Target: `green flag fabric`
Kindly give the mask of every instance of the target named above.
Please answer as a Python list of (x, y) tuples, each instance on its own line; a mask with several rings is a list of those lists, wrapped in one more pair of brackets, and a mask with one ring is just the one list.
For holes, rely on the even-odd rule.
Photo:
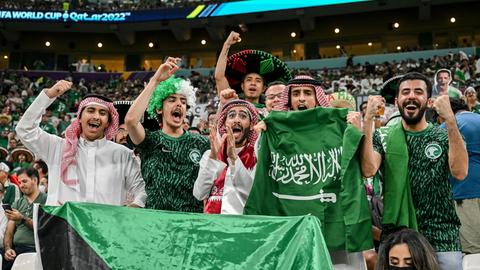
[(407, 227), (417, 230), (417, 224), (415, 210), (411, 193), (408, 175), (408, 152), (405, 133), (401, 121), (390, 129), (390, 132), (387, 137), (385, 156), (384, 199), (384, 211), (382, 221), (387, 230), (399, 227)]
[(160, 269), (317, 269), (333, 269), (321, 231), (321, 225), (318, 219), (312, 216), (286, 217), (212, 215), (143, 209), (84, 203), (67, 203), (60, 207), (44, 206), (38, 211), (38, 235), (43, 269), (143, 269), (147, 270)]
[(354, 252), (372, 248), (371, 217), (357, 155), (357, 150), (363, 135), (358, 129), (346, 123), (347, 109), (318, 108), (302, 111), (280, 112), (271, 112), (265, 120), (267, 131), (263, 132), (260, 140), (255, 179), (243, 213), (248, 214), (282, 216), (313, 215), (320, 219), (327, 246), (330, 251), (343, 250)]

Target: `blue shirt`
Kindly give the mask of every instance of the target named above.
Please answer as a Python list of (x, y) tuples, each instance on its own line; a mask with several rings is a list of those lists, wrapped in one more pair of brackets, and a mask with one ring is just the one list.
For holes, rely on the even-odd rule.
[[(469, 160), (468, 175), (463, 181), (458, 181), (451, 177), (450, 178), (451, 186), (452, 184), (453, 198), (456, 200), (476, 198), (480, 198), (480, 115), (472, 112), (465, 111), (455, 114), (458, 127), (466, 143)], [(440, 126), (445, 129), (445, 123)]]

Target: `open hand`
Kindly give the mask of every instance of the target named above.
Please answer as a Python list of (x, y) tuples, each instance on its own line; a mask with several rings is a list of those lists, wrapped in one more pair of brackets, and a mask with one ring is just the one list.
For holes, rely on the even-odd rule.
[(227, 133), (226, 144), (227, 142), (227, 155), (229, 159), (233, 162), (235, 162), (237, 158), (237, 155), (235, 151), (235, 138), (231, 127), (227, 125), (226, 127)]
[[(216, 160), (218, 159), (218, 151), (220, 150), (220, 146), (221, 144), (218, 139), (217, 134), (217, 130), (216, 125), (213, 125), (213, 124), (209, 126), (209, 130), (210, 150), (210, 158)], [(222, 139), (223, 141), (226, 136), (225, 134)]]

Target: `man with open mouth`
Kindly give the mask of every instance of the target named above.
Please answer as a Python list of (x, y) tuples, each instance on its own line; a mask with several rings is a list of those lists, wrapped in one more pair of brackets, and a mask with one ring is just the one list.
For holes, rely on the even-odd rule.
[[(178, 69), (179, 58), (169, 57), (166, 62), (159, 67), (144, 89), (131, 106), (125, 118), (130, 141), (134, 144), (140, 155), (142, 174), (145, 180), (147, 197), (146, 207), (153, 209), (192, 212), (202, 212), (204, 206), (192, 194), (193, 186), (199, 170), (199, 164), (202, 154), (209, 149), (209, 140), (198, 134), (190, 133), (182, 128), (187, 113), (187, 109), (195, 107), (195, 90), (189, 81), (172, 76)], [(158, 120), (161, 129), (156, 131), (146, 130), (140, 121), (146, 109), (150, 117)]]
[(452, 75), (450, 70), (448, 69), (440, 69), (435, 73), (433, 91), (432, 96), (434, 97), (442, 95), (447, 95), (450, 97), (456, 98), (460, 98), (462, 96), (462, 92), (458, 89), (451, 85), (450, 85), (452, 81)]
[(299, 111), (314, 108), (318, 106), (325, 107), (330, 107), (330, 104), (322, 88), (320, 82), (307, 75), (298, 75), (293, 79), (288, 82), (287, 86), (284, 91), (283, 100), (284, 110), (290, 110)]
[(254, 146), (257, 135), (253, 128), (257, 121), (258, 117), (256, 108), (249, 102), (237, 99), (226, 103), (222, 108), (218, 121), (218, 130), (222, 140), (218, 143), (216, 127), (213, 124), (210, 128), (210, 138), (211, 150), (205, 152), (200, 163), (200, 170), (193, 191), (194, 196), (199, 200), (206, 200), (204, 212), (214, 214), (242, 214), (244, 207), (252, 186), (255, 171), (256, 159), (254, 152)]
[(240, 34), (232, 31), (223, 46), (216, 65), (215, 76), (217, 92), (219, 96), (223, 90), (231, 88), (235, 90), (239, 95), (243, 94), (243, 99), (252, 103), (262, 114), (265, 105), (261, 103), (261, 97), (268, 84), (275, 81), (286, 82), (292, 78), (288, 66), (276, 57), (266, 52), (258, 50), (244, 50), (232, 55), (228, 56), (229, 50), (231, 46), (241, 41)]
[(436, 251), (440, 269), (461, 269), (462, 254), (460, 249), (459, 232), (460, 222), (455, 211), (450, 184), (448, 180), (450, 175), (457, 180), (463, 180), (468, 174), (468, 155), (447, 95), (439, 95), (433, 103), (433, 108), (445, 122), (446, 130), (427, 122), (425, 112), (428, 104), (432, 104), (432, 84), (423, 74), (412, 72), (405, 75), (399, 80), (396, 95), (396, 103), (402, 118), (400, 123), (378, 129), (373, 133), (372, 122), (378, 109), (385, 100), (380, 96), (369, 96), (364, 122), (364, 135), (361, 157), (362, 174), (366, 177), (371, 177), (380, 169), (383, 176), (384, 211), (382, 221), (383, 229), (382, 234), (386, 236), (403, 227), (407, 227), (417, 230), (424, 235)]
[[(287, 83), (282, 96), (282, 111), (294, 111), (293, 114), (299, 111), (310, 110), (319, 107), (330, 108), (331, 105), (321, 86), (321, 82), (307, 75), (298, 75)], [(365, 269), (365, 264), (362, 252), (348, 252), (345, 250), (331, 250), (330, 255), (335, 269)], [(360, 112), (348, 112), (346, 121), (360, 127)], [(324, 214), (325, 222), (332, 222), (337, 216), (348, 215), (338, 210), (328, 210), (335, 214)], [(308, 203), (308, 196), (294, 196), (282, 194), (278, 194), (280, 199), (304, 200)], [(266, 130), (266, 125), (262, 120), (256, 127), (257, 130)], [(296, 189), (304, 193), (304, 191), (311, 187), (307, 185), (303, 188)], [(319, 119), (312, 118), (311, 121), (316, 123)], [(298, 144), (298, 142), (289, 141), (293, 144)], [(300, 156), (304, 155), (303, 151), (299, 153)], [(320, 194), (319, 197), (323, 198), (324, 194)], [(336, 185), (332, 181), (329, 185)], [(296, 123), (291, 123), (292, 127)], [(293, 136), (290, 138), (299, 138)], [(332, 188), (326, 186), (323, 188)], [(340, 153), (339, 159), (342, 157)], [(352, 195), (352, 199), (356, 195)], [(259, 163), (259, 166), (264, 165)]]
[(118, 129), (118, 114), (111, 100), (105, 97), (97, 95), (88, 95), (80, 102), (77, 113), (77, 118), (67, 127), (64, 138), (49, 134), (42, 130), (39, 125), (46, 108), (54, 102), (56, 98), (64, 93), (72, 87), (72, 82), (60, 80), (53, 87), (44, 89), (26, 111), (16, 127), (17, 134), (25, 146), (36, 154), (35, 156), (45, 161), (49, 169), (49, 175), (47, 205), (60, 205), (68, 201), (89, 202), (116, 205), (124, 205), (127, 192), (133, 193), (133, 201), (129, 206), (136, 207), (143, 207), (145, 202), (145, 184), (141, 175), (139, 165), (130, 149), (111, 141)]

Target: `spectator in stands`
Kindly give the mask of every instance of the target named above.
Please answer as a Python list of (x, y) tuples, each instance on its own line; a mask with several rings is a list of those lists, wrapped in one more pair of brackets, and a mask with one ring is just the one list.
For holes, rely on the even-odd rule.
[(127, 126), (125, 123), (125, 118), (126, 114), (130, 107), (132, 103), (132, 101), (116, 101), (115, 100), (114, 105), (119, 115), (119, 126), (117, 131), (114, 137), (114, 142), (121, 144), (128, 147), (127, 139), (128, 137), (128, 133)]
[(53, 87), (43, 89), (21, 119), (16, 128), (17, 133), (25, 146), (33, 151), (37, 157), (45, 160), (49, 168), (49, 191), (47, 201), (47, 205), (58, 205), (68, 201), (77, 201), (121, 205), (125, 200), (126, 192), (134, 194), (134, 202), (129, 206), (136, 207), (144, 207), (145, 196), (144, 183), (141, 175), (139, 166), (131, 150), (125, 147), (110, 141), (114, 136), (118, 126), (118, 114), (113, 105), (112, 101), (104, 97), (96, 95), (85, 96), (78, 108), (77, 114), (78, 118), (66, 129), (65, 139), (47, 133), (39, 127), (40, 120), (47, 107), (59, 96), (65, 93), (72, 86), (71, 82), (61, 80), (57, 82)]
[(0, 115), (0, 147), (8, 148), (8, 135), (12, 129), (11, 123), (12, 119), (11, 115), (3, 113), (1, 114)]
[(433, 248), (425, 238), (424, 236), (414, 230), (408, 229), (404, 229), (390, 235), (384, 242), (379, 252), (378, 261), (375, 270), (387, 270), (398, 269), (407, 270), (411, 269), (420, 270), (440, 270)]
[(57, 130), (54, 127), (50, 122), (50, 116), (49, 118), (48, 114), (44, 114), (41, 119), (40, 126), (40, 128), (50, 134), (54, 134), (55, 135), (57, 134)]
[[(179, 58), (169, 57), (166, 62), (161, 65), (132, 105), (126, 115), (125, 120), (131, 141), (140, 153), (142, 172), (146, 185), (147, 199), (146, 208), (191, 212), (202, 212), (202, 203), (196, 200), (192, 193), (195, 180), (198, 174), (200, 160), (202, 155), (209, 147), (208, 140), (200, 135), (190, 133), (181, 128), (188, 108), (193, 108), (195, 104), (195, 94), (194, 89), (188, 81), (172, 76), (178, 68)], [(153, 132), (145, 129), (139, 121), (147, 109), (151, 117), (156, 117), (161, 123), (161, 130)]]
[(188, 130), (188, 132), (193, 134), (197, 134), (201, 135), (201, 132), (199, 128), (195, 127), (190, 127)]
[(0, 162), (6, 161), (7, 158), (9, 154), (8, 150), (6, 148), (0, 147)]
[(3, 188), (4, 192), (2, 203), (7, 204), (11, 204), (19, 198), (21, 194), (20, 193), (19, 187), (17, 185), (18, 183), (17, 178), (9, 174), (10, 169), (8, 165), (6, 163), (2, 162), (0, 164), (0, 184)]
[(35, 161), (33, 167), (38, 171), (39, 177), (39, 189), (41, 192), (48, 193), (48, 167), (46, 163), (42, 160), (41, 159)]
[[(231, 46), (241, 41), (239, 33), (232, 31), (223, 46), (216, 65), (215, 74), (217, 92), (218, 96), (222, 90), (232, 88), (239, 92), (243, 92), (245, 100), (254, 104), (258, 109), (262, 109), (266, 106), (260, 103), (260, 98), (268, 83), (276, 80), (287, 81), (291, 78), (290, 71), (286, 65), (277, 58), (265, 52), (254, 50), (246, 50), (228, 57), (228, 53)], [(268, 65), (269, 69), (264, 68)], [(264, 63), (261, 66), (260, 62)]]
[[(478, 218), (480, 215), (480, 127), (480, 115), (469, 111), (469, 108), (463, 99), (450, 99), (450, 103), (457, 122), (458, 127), (462, 136), (465, 141), (469, 158), (468, 165), (468, 173), (466, 178), (462, 181), (458, 181), (454, 179), (450, 178), (450, 183), (452, 184), (453, 198), (456, 203), (456, 211), (461, 222), (460, 233), (460, 238), (463, 252), (467, 254), (476, 253), (480, 253), (480, 219)], [(445, 128), (445, 123), (439, 127)]]
[(282, 96), (284, 92), (285, 88), (285, 83), (284, 83), (280, 81), (275, 81), (271, 83), (270, 83), (267, 88), (265, 92), (265, 99), (266, 113), (264, 113), (265, 116), (270, 112), (274, 110), (281, 110), (282, 105), (281, 107)]
[(2, 269), (10, 269), (16, 257), (22, 253), (35, 252), (35, 244), (33, 230), (33, 204), (37, 203), (42, 205), (46, 203), (47, 195), (39, 191), (38, 187), (39, 181), (38, 171), (32, 167), (20, 169), (18, 175), (20, 186), (23, 196), (16, 201), (11, 206), (11, 210), (5, 210), (5, 215), (7, 216), (8, 220), (7, 226), (4, 237), (4, 247), (2, 251), (3, 257), (3, 262)]
[(29, 150), (24, 148), (25, 147), (17, 147), (11, 152), (13, 171), (17, 171), (21, 168), (27, 168), (31, 166), (33, 164), (31, 164), (34, 160), (34, 154), (30, 151)]
[[(383, 164), (382, 171), (384, 178), (384, 198), (383, 235), (387, 235), (402, 227), (417, 229), (424, 234), (435, 249), (442, 270), (461, 269), (461, 257), (458, 229), (460, 225), (451, 196), (451, 188), (447, 180), (450, 174), (457, 179), (461, 180), (466, 177), (468, 169), (468, 157), (466, 149), (456, 123), (447, 95), (440, 96), (435, 100), (433, 107), (441, 117), (445, 119), (448, 132), (426, 122), (425, 111), (432, 95), (431, 84), (428, 78), (418, 73), (408, 73), (399, 80), (399, 85), (396, 96), (397, 100), (397, 105), (402, 116), (401, 122), (393, 126), (385, 127), (377, 130), (374, 137), (372, 129), (364, 128), (365, 137), (363, 141), (361, 157), (362, 174), (366, 177), (372, 177)], [(366, 116), (364, 122), (366, 127), (371, 126), (377, 110), (383, 105), (383, 97), (377, 96), (369, 96)]]
[[(315, 80), (311, 77), (306, 75), (298, 75), (288, 82), (284, 90), (281, 101), (282, 105), (282, 110), (297, 111), (311, 109), (317, 107), (330, 107), (330, 103), (321, 86), (321, 82)], [(356, 252), (348, 253), (342, 250), (331, 250), (330, 253), (334, 267), (338, 267), (340, 269), (365, 269), (365, 263), (362, 252)], [(352, 112), (347, 115), (347, 122), (355, 125), (360, 129), (360, 113), (356, 112)], [(262, 120), (255, 128), (257, 131), (266, 130), (266, 125)], [(334, 212), (336, 213), (324, 217), (323, 222), (330, 219), (335, 219), (337, 215), (343, 215), (343, 213)], [(346, 266), (348, 268), (341, 268)], [(366, 200), (366, 197), (362, 198)]]
[(328, 100), (320, 85), (320, 82), (313, 79), (311, 76), (300, 75), (289, 81), (282, 97), (283, 98), (282, 102), (284, 110), (304, 110), (313, 108), (318, 106), (325, 107), (330, 107)]
[(462, 96), (462, 93), (456, 88), (450, 85), (450, 84), (452, 80), (451, 71), (447, 69), (439, 69), (436, 73), (434, 79), (435, 83), (433, 87), (432, 96), (433, 97), (435, 97), (441, 95), (447, 95), (450, 97), (458, 98)]
[(480, 104), (477, 99), (477, 93), (474, 87), (469, 87), (465, 90), (464, 95), (465, 99), (468, 106), (468, 110), (478, 114), (480, 114)]
[[(4, 212), (3, 206), (0, 210), (0, 249), (4, 248), (3, 247), (3, 240), (4, 236), (8, 221), (8, 219), (5, 215), (5, 210)], [(1, 184), (0, 187), (0, 201), (3, 201), (3, 198), (5, 194), (5, 189)], [(3, 258), (3, 253), (2, 256)]]
[(219, 133), (222, 138), (221, 142), (218, 142), (217, 131), (214, 125), (211, 126), (209, 135), (210, 141), (210, 149), (205, 152), (200, 162), (200, 170), (193, 189), (193, 195), (200, 201), (206, 200), (204, 212), (212, 214), (242, 214), (244, 207), (252, 186), (255, 171), (256, 159), (254, 152), (254, 146), (257, 135), (253, 128), (257, 124), (258, 114), (256, 108), (249, 102), (237, 99), (229, 102), (224, 105), (220, 114), (218, 126)]
[(363, 119), (365, 117), (367, 106), (368, 101), (363, 101), (360, 105), (360, 110), (362, 118)]
[(190, 126), (190, 122), (188, 117), (185, 117), (183, 120), (182, 128), (186, 131), (188, 130)]

